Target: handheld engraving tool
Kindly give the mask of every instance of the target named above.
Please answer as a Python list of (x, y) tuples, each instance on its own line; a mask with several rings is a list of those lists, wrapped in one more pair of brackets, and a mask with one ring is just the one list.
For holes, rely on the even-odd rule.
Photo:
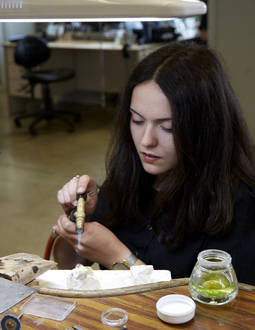
[[(87, 194), (86, 193), (82, 194), (77, 194), (77, 207), (71, 211), (70, 216), (70, 220), (76, 223), (76, 232), (78, 235), (78, 246), (80, 246), (81, 242), (81, 235), (84, 231), (85, 215), (85, 202), (87, 198)], [(50, 260), (51, 252), (55, 240), (58, 236), (58, 235), (53, 228), (50, 236), (49, 236), (44, 253), (44, 259), (49, 260)]]
[(75, 222), (76, 224), (76, 230), (77, 234), (79, 234), (83, 233), (84, 229), (84, 224), (86, 215), (85, 214), (85, 202), (87, 198), (87, 194), (85, 193), (83, 194), (77, 194), (77, 207), (71, 212), (70, 217), (71, 221)]

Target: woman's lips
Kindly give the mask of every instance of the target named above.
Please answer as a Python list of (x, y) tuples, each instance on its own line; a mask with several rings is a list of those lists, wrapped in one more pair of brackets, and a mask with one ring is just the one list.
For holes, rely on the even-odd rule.
[(142, 157), (144, 162), (150, 163), (154, 163), (155, 162), (159, 159), (162, 158), (155, 155), (147, 153), (141, 152)]

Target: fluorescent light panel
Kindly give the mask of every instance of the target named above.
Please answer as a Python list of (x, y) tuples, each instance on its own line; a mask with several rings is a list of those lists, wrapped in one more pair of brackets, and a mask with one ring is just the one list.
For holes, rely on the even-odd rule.
[(184, 17), (206, 14), (206, 4), (197, 0), (0, 0), (1, 7), (0, 10), (0, 21), (4, 22), (17, 21), (31, 21), (35, 22), (50, 21), (60, 22), (71, 21), (125, 21), (129, 20), (150, 21), (164, 20), (174, 17)]

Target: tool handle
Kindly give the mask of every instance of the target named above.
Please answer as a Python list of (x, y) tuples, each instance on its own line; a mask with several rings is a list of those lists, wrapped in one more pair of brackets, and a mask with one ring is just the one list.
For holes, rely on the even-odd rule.
[[(77, 207), (75, 207), (71, 212), (69, 218), (70, 216), (70, 220), (73, 222), (76, 222), (76, 214), (75, 214), (77, 210)], [(86, 192), (82, 194), (77, 194), (76, 197), (77, 202), (80, 198), (82, 198), (84, 199), (85, 202), (87, 198), (87, 194)]]
[(71, 211), (70, 216), (70, 220), (76, 223), (76, 229), (77, 233), (82, 233), (84, 229), (85, 216), (85, 202), (87, 198), (87, 193), (82, 193), (84, 194), (77, 194), (77, 207)]

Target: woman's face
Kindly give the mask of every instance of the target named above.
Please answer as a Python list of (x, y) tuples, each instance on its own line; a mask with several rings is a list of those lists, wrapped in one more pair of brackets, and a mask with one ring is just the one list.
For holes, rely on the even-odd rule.
[(172, 131), (172, 112), (168, 100), (158, 85), (154, 81), (150, 80), (137, 85), (134, 89), (132, 95), (130, 109), (131, 114), (130, 125), (131, 134), (137, 151), (144, 169), (147, 172), (153, 175), (161, 175), (175, 166), (177, 161), (176, 151)]

